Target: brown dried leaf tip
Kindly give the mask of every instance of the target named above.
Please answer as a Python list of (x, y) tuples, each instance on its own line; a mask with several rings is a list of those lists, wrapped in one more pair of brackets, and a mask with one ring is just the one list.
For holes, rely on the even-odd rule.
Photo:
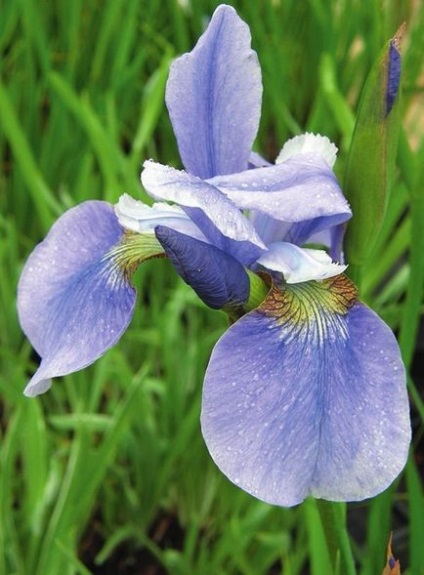
[(383, 571), (381, 575), (401, 575), (400, 565), (399, 560), (397, 560), (393, 557), (391, 545), (392, 541), (392, 533), (388, 542), (387, 555), (387, 561), (386, 566)]

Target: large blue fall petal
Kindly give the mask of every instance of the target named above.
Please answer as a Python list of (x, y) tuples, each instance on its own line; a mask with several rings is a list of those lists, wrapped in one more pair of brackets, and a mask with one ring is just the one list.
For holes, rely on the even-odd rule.
[(155, 231), (157, 237), (177, 271), (187, 284), (191, 286), (203, 301), (212, 308), (220, 309), (227, 305), (238, 306), (245, 302), (249, 296), (249, 278), (242, 265), (231, 256), (211, 245), (163, 226), (158, 226)]
[(233, 7), (222, 5), (215, 12), (207, 29), (191, 52), (180, 57), (172, 63), (166, 90), (166, 101), (183, 163), (187, 171), (203, 179), (217, 175), (238, 172), (247, 168), (250, 153), (259, 123), (262, 92), (261, 73), (256, 53), (250, 49), (251, 38), (249, 28), (239, 17)]
[(157, 200), (162, 200), (174, 202), (183, 208), (190, 218), (204, 234), (210, 243), (239, 260), (243, 265), (250, 266), (266, 248), (251, 222), (245, 217), (234, 203), (216, 188), (196, 176), (152, 161), (146, 161), (144, 167), (141, 178), (143, 184), (150, 196)]
[(30, 256), (23, 270), (18, 289), (18, 313), (23, 330), (42, 359), (40, 366), (26, 388), (25, 394), (29, 396), (38, 395), (50, 387), (51, 378), (64, 375), (83, 368), (96, 360), (120, 338), (132, 316), (135, 299), (135, 291), (126, 276), (108, 252), (121, 241), (123, 230), (117, 220), (112, 206), (105, 202), (89, 201), (67, 211), (54, 225), (43, 242), (39, 244)]
[(214, 349), (205, 378), (202, 411), (202, 432), (213, 459), (231, 481), (261, 500), (284, 506), (296, 505), (309, 495), (335, 501), (361, 500), (378, 494), (394, 480), (405, 464), (410, 440), (409, 410), (404, 369), (396, 341), (391, 331), (373, 311), (357, 301), (354, 287), (344, 275), (320, 282), (309, 282), (281, 290), (274, 288), (261, 307), (238, 320), (221, 338)]

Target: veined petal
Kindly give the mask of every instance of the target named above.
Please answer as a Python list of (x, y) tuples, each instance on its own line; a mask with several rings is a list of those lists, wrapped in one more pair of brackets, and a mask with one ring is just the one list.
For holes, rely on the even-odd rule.
[(107, 254), (122, 240), (123, 230), (118, 222), (111, 205), (100, 201), (89, 201), (69, 210), (56, 222), (43, 242), (39, 244), (29, 257), (21, 276), (18, 289), (18, 310), (21, 326), (42, 360), (39, 368), (25, 389), (25, 395), (34, 396), (47, 390), (51, 383), (51, 378), (68, 374), (91, 364), (118, 341), (131, 319), (135, 302), (135, 289), (130, 285), (126, 272)]
[(337, 156), (337, 148), (326, 136), (322, 136), (318, 134), (306, 133), (292, 138), (285, 143), (278, 156), (275, 163), (278, 164), (283, 162), (290, 158), (299, 154), (310, 154), (310, 153), (319, 155), (326, 161), (330, 168), (334, 166)]
[(242, 265), (231, 256), (211, 245), (162, 226), (158, 226), (155, 231), (156, 236), (179, 274), (186, 283), (191, 286), (201, 299), (211, 308), (220, 309), (226, 306), (239, 306), (249, 299), (249, 278)]
[(166, 90), (166, 101), (183, 163), (187, 171), (204, 179), (215, 175), (232, 173), (247, 169), (250, 151), (259, 125), (262, 89), (260, 68), (256, 54), (250, 47), (251, 38), (249, 28), (239, 17), (233, 7), (222, 5), (215, 12), (208, 27), (192, 51), (175, 60), (171, 67)]
[(208, 182), (219, 189), (241, 209), (256, 210), (276, 220), (284, 222), (302, 222), (314, 220), (312, 233), (331, 226), (347, 221), (351, 216), (351, 211), (334, 175), (326, 161), (319, 154), (300, 154), (289, 158), (279, 165), (249, 170), (236, 174), (211, 178)]
[(138, 200), (136, 200), (127, 194), (123, 194), (119, 199), (118, 203), (115, 207), (115, 213), (121, 226), (126, 229), (138, 233), (154, 232), (155, 227), (159, 225), (168, 227), (179, 232), (206, 242), (206, 238), (199, 228), (193, 223), (185, 212), (178, 206), (160, 202), (154, 204), (149, 206)]
[(213, 186), (193, 175), (150, 161), (146, 161), (141, 177), (143, 185), (154, 199), (170, 201), (177, 203), (204, 234), (210, 243), (233, 256), (245, 265), (249, 265), (256, 260), (265, 249), (265, 245), (259, 237), (250, 221), (245, 217), (232, 201)]
[(289, 283), (299, 283), (311, 280), (323, 280), (340, 274), (344, 272), (347, 266), (332, 262), (331, 257), (327, 255), (325, 251), (321, 250), (301, 248), (290, 243), (284, 242), (278, 242), (269, 246), (267, 251), (258, 259), (257, 263), (272, 271), (279, 272), (283, 274), (285, 282)]
[(391, 331), (374, 312), (356, 300), (355, 288), (344, 275), (323, 281), (299, 284), (283, 291), (274, 287), (262, 306), (234, 323), (215, 346), (205, 378), (202, 411), (202, 431), (209, 450), (216, 463), (230, 480), (259, 499), (282, 506), (294, 506), (310, 495), (334, 501), (354, 501), (374, 496), (388, 487), (401, 471), (406, 461), (411, 434), (405, 373), (396, 340)]

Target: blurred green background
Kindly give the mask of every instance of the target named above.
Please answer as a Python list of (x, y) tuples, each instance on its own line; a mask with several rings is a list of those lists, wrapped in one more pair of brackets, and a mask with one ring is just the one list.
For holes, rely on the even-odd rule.
[[(143, 199), (139, 178), (142, 161), (148, 157), (179, 166), (178, 152), (164, 103), (164, 88), (171, 59), (192, 48), (218, 3), (210, 1), (108, 0), (0, 0), (0, 204), (0, 393), (0, 575), (100, 575), (331, 574), (313, 501), (289, 510), (263, 505), (229, 483), (214, 466), (202, 441), (199, 420), (202, 379), (211, 349), (227, 325), (225, 314), (209, 311), (177, 277), (168, 261), (144, 263), (134, 279), (139, 291), (136, 315), (120, 343), (92, 367), (57, 381), (47, 395), (29, 401), (21, 392), (39, 362), (19, 328), (15, 307), (17, 281), (25, 259), (63, 211), (83, 200), (99, 198), (115, 203), (123, 191)], [(396, 330), (408, 370), (414, 432), (414, 446), (404, 475), (390, 490), (371, 501), (349, 506), (348, 523), (360, 575), (381, 574), (390, 530), (394, 531), (394, 553), (402, 559), (403, 574), (424, 575), (423, 423), (424, 419), (423, 351), (416, 340), (423, 306), (424, 242), (424, 5), (416, 0), (242, 0), (232, 3), (251, 28), (252, 40), (262, 66), (264, 89), (262, 120), (256, 148), (272, 161), (287, 138), (306, 130), (328, 135), (341, 149), (335, 171), (343, 178), (359, 98), (366, 76), (382, 48), (405, 20), (407, 28), (403, 44), (403, 120), (396, 174), (385, 224), (373, 254), (363, 269), (362, 297)]]

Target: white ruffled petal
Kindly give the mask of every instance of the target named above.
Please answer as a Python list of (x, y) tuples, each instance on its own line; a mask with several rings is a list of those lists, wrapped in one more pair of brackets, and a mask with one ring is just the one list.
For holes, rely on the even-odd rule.
[(289, 140), (285, 143), (276, 160), (276, 164), (282, 163), (289, 158), (298, 154), (314, 153), (322, 156), (329, 166), (332, 168), (336, 160), (337, 154), (337, 148), (326, 136), (322, 136), (318, 134), (305, 133)]
[(175, 230), (200, 240), (207, 241), (203, 234), (182, 209), (178, 206), (160, 202), (155, 203), (151, 206), (133, 198), (127, 194), (123, 194), (115, 206), (115, 213), (120, 224), (127, 230), (139, 233), (154, 233), (155, 227), (159, 225), (168, 227)]

